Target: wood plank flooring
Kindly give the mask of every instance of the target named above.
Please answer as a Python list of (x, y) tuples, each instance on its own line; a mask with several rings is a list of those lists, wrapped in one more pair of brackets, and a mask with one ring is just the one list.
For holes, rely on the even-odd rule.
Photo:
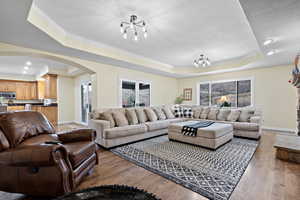
[[(300, 200), (300, 165), (279, 160), (275, 158), (275, 150), (273, 147), (275, 140), (275, 133), (265, 132), (262, 137), (261, 142), (250, 163), (239, 183), (235, 189), (230, 199), (235, 200)], [(206, 198), (194, 192), (179, 185), (160, 176), (135, 165), (123, 159), (104, 149), (99, 149), (100, 164), (95, 168), (94, 173), (87, 177), (79, 187), (78, 190), (95, 186), (107, 184), (124, 184), (144, 189), (156, 195), (164, 200), (201, 200)], [(13, 194), (3, 193), (0, 192), (0, 199), (13, 200), (33, 200), (33, 198)]]

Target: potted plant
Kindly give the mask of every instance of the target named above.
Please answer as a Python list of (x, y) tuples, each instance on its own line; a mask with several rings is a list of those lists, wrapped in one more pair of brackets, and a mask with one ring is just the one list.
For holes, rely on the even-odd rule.
[(182, 103), (184, 100), (183, 95), (179, 95), (181, 96), (176, 97), (175, 102), (175, 104), (182, 104)]

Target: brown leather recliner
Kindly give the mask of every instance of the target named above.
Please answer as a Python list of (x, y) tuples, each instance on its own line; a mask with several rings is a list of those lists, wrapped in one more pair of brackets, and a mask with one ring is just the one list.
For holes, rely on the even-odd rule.
[(44, 115), (38, 112), (30, 111), (24, 111), (20, 112), (14, 112), (0, 113), (0, 190), (8, 192), (20, 193), (37, 196), (58, 196), (70, 192), (79, 184), (83, 177), (91, 171), (98, 162), (96, 147), (94, 140), (95, 136), (95, 132), (90, 129), (82, 129), (65, 132), (61, 134), (56, 134), (54, 128)]

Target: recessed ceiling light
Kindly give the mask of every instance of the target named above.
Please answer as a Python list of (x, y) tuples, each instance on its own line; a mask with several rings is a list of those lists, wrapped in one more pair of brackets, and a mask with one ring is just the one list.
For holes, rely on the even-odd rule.
[(26, 65), (31, 66), (32, 64), (29, 60), (28, 62), (27, 60)]
[(23, 74), (27, 74), (27, 71), (23, 71)]
[(274, 42), (274, 40), (272, 39), (268, 39), (264, 41), (263, 45), (266, 46)]
[(28, 66), (24, 66), (24, 70), (28, 70), (30, 68)]
[(269, 50), (271, 51), (267, 52), (267, 55), (270, 56), (275, 54), (276, 52), (276, 50)]

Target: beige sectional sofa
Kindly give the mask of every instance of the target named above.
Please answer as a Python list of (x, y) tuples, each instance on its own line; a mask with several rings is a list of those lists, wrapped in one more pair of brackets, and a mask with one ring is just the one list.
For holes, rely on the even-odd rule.
[(96, 143), (104, 147), (109, 148), (144, 139), (166, 134), (168, 131), (168, 126), (173, 123), (182, 122), (188, 120), (211, 120), (216, 122), (232, 124), (234, 129), (234, 135), (254, 139), (259, 139), (261, 134), (261, 123), (262, 119), (261, 114), (258, 110), (251, 108), (236, 109), (222, 108), (222, 109), (210, 107), (190, 106), (180, 106), (180, 109), (184, 111), (193, 111), (188, 115), (178, 116), (177, 111), (175, 114), (174, 106), (161, 106), (157, 107), (133, 108), (127, 108), (98, 109), (89, 114), (89, 127), (95, 129), (97, 133)]

